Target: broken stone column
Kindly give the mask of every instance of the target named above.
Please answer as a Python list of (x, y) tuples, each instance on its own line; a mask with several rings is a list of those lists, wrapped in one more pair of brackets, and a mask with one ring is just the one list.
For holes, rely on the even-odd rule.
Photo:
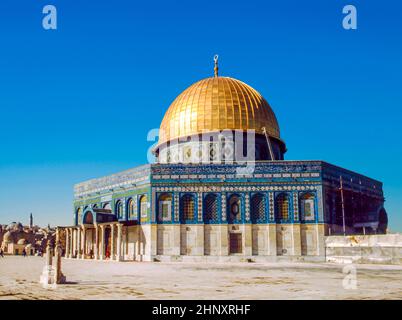
[(46, 256), (45, 260), (46, 262), (41, 276), (40, 277), (40, 283), (45, 286), (49, 285), (53, 283), (53, 265), (52, 267), (53, 251), (51, 245), (50, 240), (48, 240), (46, 250)]
[(66, 278), (63, 274), (61, 270), (61, 266), (62, 248), (61, 243), (62, 242), (58, 241), (55, 250), (55, 264), (54, 283), (57, 284), (63, 284), (66, 282)]

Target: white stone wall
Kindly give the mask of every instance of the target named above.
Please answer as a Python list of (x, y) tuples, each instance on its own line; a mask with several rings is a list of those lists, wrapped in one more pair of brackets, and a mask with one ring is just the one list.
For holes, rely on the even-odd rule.
[(331, 236), (325, 237), (326, 260), (329, 262), (346, 263), (358, 263), (391, 264), (402, 264), (402, 234), (386, 234), (384, 235), (374, 235), (336, 236)]
[(123, 229), (123, 236), (124, 260), (133, 261), (151, 261), (152, 251), (152, 240), (151, 225), (145, 225), (141, 226), (130, 226)]
[[(324, 247), (324, 225), (320, 224), (238, 224), (160, 224), (156, 225), (147, 225), (131, 228), (140, 228), (144, 239), (140, 240), (135, 234), (129, 236), (129, 247), (138, 248), (134, 243), (142, 243), (143, 250), (139, 254), (137, 249), (128, 250), (128, 256), (132, 258), (134, 250), (135, 260), (153, 260), (154, 257), (165, 256), (177, 257), (184, 256), (192, 257), (203, 256), (217, 257), (236, 256), (252, 257), (257, 256), (269, 256), (273, 257), (280, 256), (298, 257), (305, 256), (323, 256), (325, 252)], [(232, 233), (241, 235), (241, 253), (232, 253), (230, 247), (230, 237)]]

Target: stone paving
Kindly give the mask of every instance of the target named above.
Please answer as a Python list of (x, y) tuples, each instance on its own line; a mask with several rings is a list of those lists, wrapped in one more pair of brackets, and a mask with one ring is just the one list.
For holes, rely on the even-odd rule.
[(347, 274), (343, 273), (344, 265), (325, 263), (205, 263), (119, 262), (107, 262), (63, 259), (63, 272), (69, 282), (54, 289), (45, 289), (39, 283), (39, 277), (44, 266), (44, 258), (30, 257), (7, 256), (0, 259), (0, 299), (367, 299), (402, 299), (402, 266), (380, 265), (356, 265), (356, 289), (345, 289), (343, 283), (350, 284), (354, 282), (347, 281), (353, 273)]

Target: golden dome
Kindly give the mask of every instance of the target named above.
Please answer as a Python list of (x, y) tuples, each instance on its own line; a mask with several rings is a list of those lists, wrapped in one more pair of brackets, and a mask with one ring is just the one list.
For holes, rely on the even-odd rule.
[(280, 132), (276, 116), (267, 102), (258, 92), (248, 85), (241, 81), (227, 77), (220, 77), (219, 76), (204, 79), (190, 86), (178, 96), (170, 106), (163, 119), (160, 128), (160, 136), (158, 145), (162, 144), (170, 140), (202, 133), (226, 130), (255, 130), (257, 134), (263, 134), (262, 128), (265, 127), (268, 135), (275, 138), (280, 139)]

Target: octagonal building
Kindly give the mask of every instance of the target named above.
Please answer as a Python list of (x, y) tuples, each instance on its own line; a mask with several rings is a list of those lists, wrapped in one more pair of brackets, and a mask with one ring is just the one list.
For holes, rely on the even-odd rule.
[(322, 161), (297, 161), (285, 160), (286, 146), (280, 135), (279, 124), (272, 108), (260, 93), (243, 82), (232, 78), (218, 76), (217, 64), (214, 76), (197, 82), (182, 92), (169, 107), (161, 123), (159, 140), (154, 150), (156, 162), (111, 175), (80, 183), (74, 186), (74, 203), (73, 224), (62, 228), (66, 241), (66, 257), (86, 259), (148, 261), (206, 260), (210, 261), (263, 260), (272, 261), (290, 258), (309, 260), (322, 260), (325, 255), (325, 236), (340, 234), (386, 233), (387, 219), (381, 182)]

